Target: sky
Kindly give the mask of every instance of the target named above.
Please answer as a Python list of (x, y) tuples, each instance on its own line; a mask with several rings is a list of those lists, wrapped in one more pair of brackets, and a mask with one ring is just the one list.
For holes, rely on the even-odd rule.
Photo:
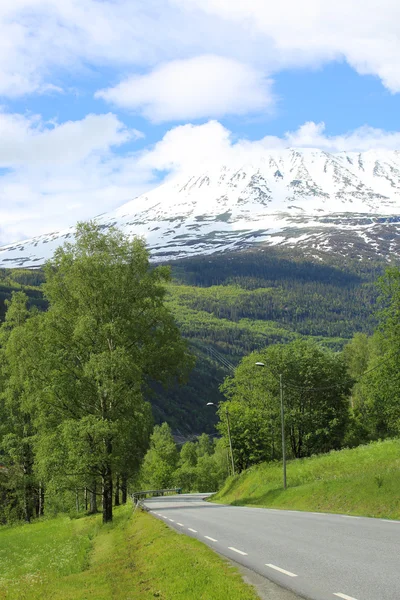
[(166, 178), (210, 161), (228, 162), (233, 151), (247, 157), (273, 148), (314, 147), (333, 152), (378, 149), (400, 150), (400, 3), (396, 0), (363, 0), (188, 0), (0, 0), (0, 246), (67, 227), (78, 221), (110, 211), (161, 183)]

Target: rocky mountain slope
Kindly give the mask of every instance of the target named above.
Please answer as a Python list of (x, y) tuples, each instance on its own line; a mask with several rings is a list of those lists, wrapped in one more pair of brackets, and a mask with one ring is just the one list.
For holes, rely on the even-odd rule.
[[(287, 149), (276, 151), (270, 151), (243, 164), (218, 165), (179, 175), (153, 190), (125, 204), (113, 212), (95, 217), (105, 227), (116, 225), (130, 234), (143, 236), (149, 245), (153, 259), (158, 261), (246, 248), (261, 244), (302, 248), (302, 252), (319, 259), (328, 251), (356, 258), (378, 256), (389, 261), (400, 256), (400, 151), (370, 151), (362, 153), (330, 153), (315, 149)], [(70, 228), (0, 248), (0, 267), (31, 267), (41, 265), (66, 239), (73, 239), (74, 229)]]

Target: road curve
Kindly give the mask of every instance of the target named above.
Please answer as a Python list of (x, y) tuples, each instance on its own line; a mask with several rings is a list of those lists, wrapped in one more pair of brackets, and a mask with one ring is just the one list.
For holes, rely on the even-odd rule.
[(205, 493), (145, 499), (145, 505), (152, 514), (177, 530), (200, 540), (218, 552), (307, 599), (317, 600), (400, 600), (400, 521), (394, 521), (339, 515), (229, 506), (204, 502)]

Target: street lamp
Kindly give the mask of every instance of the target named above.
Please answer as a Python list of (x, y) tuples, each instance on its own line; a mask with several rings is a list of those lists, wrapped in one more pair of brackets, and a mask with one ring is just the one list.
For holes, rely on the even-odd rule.
[[(227, 425), (229, 442), (231, 459), (232, 469), (232, 474), (235, 475), (235, 469), (233, 456), (232, 443), (230, 425), (230, 419), (229, 412), (227, 407), (225, 407), (227, 421)], [(212, 402), (208, 402), (206, 406), (213, 406), (217, 407), (219, 406)]]
[[(283, 473), (283, 486), (286, 491), (287, 487), (286, 466), (286, 455), (285, 434), (284, 413), (283, 390), (282, 374), (279, 375), (280, 387), (280, 395), (281, 417), (281, 425), (282, 447), (282, 451)], [(265, 364), (262, 362), (256, 362), (255, 365), (259, 367), (265, 367)]]

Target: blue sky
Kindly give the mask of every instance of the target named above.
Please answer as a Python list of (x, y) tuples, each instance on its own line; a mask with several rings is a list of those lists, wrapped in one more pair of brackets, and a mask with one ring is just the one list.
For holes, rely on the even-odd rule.
[(65, 227), (116, 207), (158, 184), (164, 176), (198, 165), (211, 154), (216, 161), (228, 161), (230, 148), (260, 150), (293, 146), (312, 146), (334, 151), (400, 150), (400, 9), (396, 0), (381, 0), (378, 15), (375, 2), (352, 3), (342, 0), (281, 0), (278, 4), (263, 0), (1, 0), (0, 15), (0, 245)]

